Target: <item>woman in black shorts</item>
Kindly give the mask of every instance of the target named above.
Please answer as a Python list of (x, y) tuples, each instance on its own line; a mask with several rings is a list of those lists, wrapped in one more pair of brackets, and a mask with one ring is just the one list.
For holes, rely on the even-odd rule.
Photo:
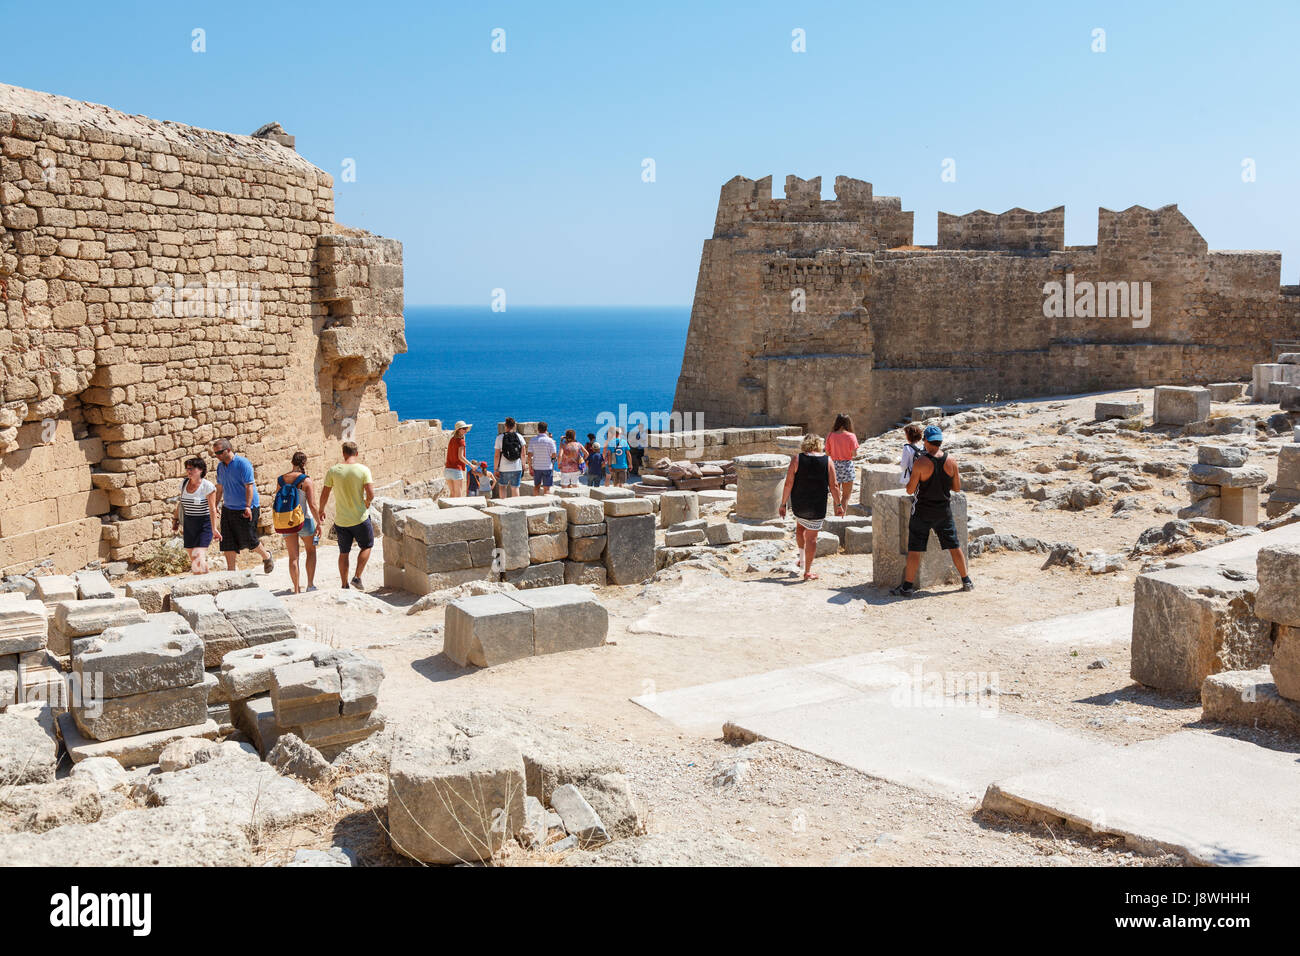
[(183, 480), (173, 519), (172, 529), (174, 533), (183, 524), (183, 545), (189, 553), (191, 560), (191, 572), (195, 574), (207, 574), (207, 550), (213, 540), (221, 541), (217, 513), (217, 491), (215, 485), (206, 479), (206, 464), (202, 458), (195, 457), (185, 461), (184, 465), (187, 477)]

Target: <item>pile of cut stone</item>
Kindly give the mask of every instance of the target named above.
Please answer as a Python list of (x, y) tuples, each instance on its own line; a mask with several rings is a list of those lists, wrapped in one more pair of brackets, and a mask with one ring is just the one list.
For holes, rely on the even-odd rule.
[[(641, 470), (639, 484), (647, 491), (658, 489), (671, 489), (696, 491), (724, 489), (736, 483), (736, 471), (733, 459), (707, 460), (674, 459), (663, 457), (655, 462), (652, 468)], [(634, 484), (633, 491), (639, 490)]]
[(345, 748), (384, 728), (384, 716), (376, 710), (378, 690), (384, 676), (382, 666), (351, 651), (331, 648), (312, 641), (293, 638), (227, 653), (216, 676), (222, 697), (229, 702), (232, 723), (246, 734), (264, 758), (269, 755), (282, 735), (291, 733), (330, 760)]
[(1300, 411), (1300, 353), (1293, 352), (1280, 354), (1277, 362), (1257, 364), (1253, 366), (1252, 400), (1257, 403), (1278, 403), (1283, 411)]
[(654, 521), (652, 505), (625, 488), (594, 488), (542, 496), (520, 496), (502, 499), (470, 498), (439, 499), (436, 503), (389, 501), (383, 507), (385, 586), (421, 595), (473, 581), (504, 581), (522, 589), (577, 584), (600, 586), (640, 583), (654, 572)]
[(391, 844), (398, 852), (422, 862), (445, 864), (485, 860), (499, 854), (510, 840), (548, 855), (599, 847), (613, 840), (634, 835), (643, 829), (639, 808), (616, 758), (603, 749), (559, 733), (502, 726), (494, 722), (489, 731), (469, 737), (450, 728), (440, 739), (402, 744), (394, 751), (389, 768), (388, 825)]
[(1245, 464), (1250, 451), (1242, 445), (1203, 445), (1198, 448), (1198, 463), (1189, 466), (1189, 481), (1187, 485), (1193, 503), (1177, 512), (1181, 519), (1203, 518), (1221, 519), (1235, 525), (1253, 527), (1259, 522), (1259, 488), (1268, 481), (1264, 468)]
[(164, 746), (180, 737), (216, 737), (220, 727), (208, 717), (208, 685), (204, 675), (204, 644), (179, 614), (164, 612), (132, 624), (110, 628), (82, 643), (72, 656), (72, 696), (68, 710), (58, 715), (59, 728), (66, 748), (74, 763), (93, 757), (111, 756), (128, 768), (156, 761)]
[(1273, 727), (1300, 734), (1300, 545), (1280, 544), (1261, 548), (1257, 556), (1257, 590), (1254, 606), (1254, 614), (1265, 634), (1271, 633), (1271, 655), (1264, 656), (1267, 663), (1208, 675), (1201, 685), (1203, 719), (1211, 721)]

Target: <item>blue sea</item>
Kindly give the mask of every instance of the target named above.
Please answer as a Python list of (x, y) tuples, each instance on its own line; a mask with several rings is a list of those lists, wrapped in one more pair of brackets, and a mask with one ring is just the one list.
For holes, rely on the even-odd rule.
[(689, 307), (512, 307), (500, 314), (485, 306), (424, 306), (405, 309), (407, 353), (397, 356), (385, 376), (390, 407), (403, 419), (436, 418), (449, 430), (458, 418), (475, 425), (466, 438), (469, 458), (491, 462), (497, 423), (510, 415), (520, 421), (545, 420), (558, 439), (568, 427), (576, 430), (580, 441), (597, 430), (601, 414), (619, 416), (621, 407), (647, 415), (670, 412), (691, 314)]

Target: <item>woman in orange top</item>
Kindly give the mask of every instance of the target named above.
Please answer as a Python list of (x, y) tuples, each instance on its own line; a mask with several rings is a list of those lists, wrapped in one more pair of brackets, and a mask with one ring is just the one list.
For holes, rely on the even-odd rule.
[(825, 451), (833, 463), (836, 479), (840, 489), (840, 500), (846, 507), (851, 498), (851, 494), (854, 481), (854, 471), (853, 458), (859, 445), (849, 414), (842, 413), (837, 415), (832, 429), (825, 439)]

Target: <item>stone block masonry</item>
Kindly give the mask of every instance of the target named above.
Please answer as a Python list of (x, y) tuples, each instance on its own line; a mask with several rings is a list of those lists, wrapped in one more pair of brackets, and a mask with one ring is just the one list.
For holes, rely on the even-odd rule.
[(209, 454), (211, 440), (228, 436), (257, 469), (265, 532), (270, 528), (269, 494), (295, 450), (308, 454), (308, 472), (317, 476), (338, 459), (341, 439), (355, 437), (378, 485), (428, 479), (445, 448), (446, 436), (436, 422), (401, 422), (388, 407), (382, 375), (396, 353), (404, 351), (401, 243), (348, 229), (334, 222), (332, 178), (280, 142), (189, 127), (0, 84), (0, 573), (23, 571), (49, 557), (60, 572), (80, 568), (93, 558), (137, 560), (169, 532), (184, 457)]
[[(713, 235), (704, 244), (684, 357), (673, 405), (674, 414), (702, 415), (709, 428), (796, 425), (825, 435), (838, 411), (849, 412), (860, 436), (879, 434), (920, 406), (1164, 385), (1205, 385), (1248, 376), (1254, 364), (1268, 361), (1278, 339), (1300, 339), (1300, 296), (1283, 292), (1279, 252), (1214, 252), (1176, 206), (1099, 211), (1096, 246), (1065, 246), (1063, 208), (940, 215), (937, 246), (914, 246), (912, 216), (896, 197), (875, 196), (870, 182), (836, 176), (833, 201), (821, 199), (822, 180), (786, 177), (785, 199), (773, 198), (771, 176), (756, 181), (737, 176), (722, 186)], [(1051, 283), (1094, 290), (1096, 298), (1086, 307), (1048, 318), (1044, 288)], [(1134, 315), (1124, 296), (1150, 282), (1146, 317)]]

